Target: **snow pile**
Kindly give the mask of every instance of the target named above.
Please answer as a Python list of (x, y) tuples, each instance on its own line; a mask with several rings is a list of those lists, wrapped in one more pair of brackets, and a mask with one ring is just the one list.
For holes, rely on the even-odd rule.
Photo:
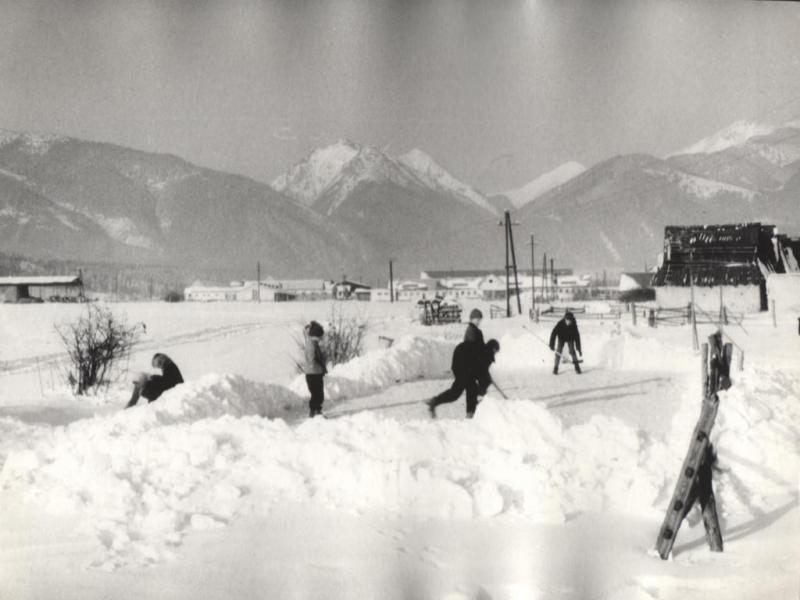
[[(649, 511), (663, 485), (663, 445), (646, 441), (620, 420), (597, 416), (584, 425), (566, 429), (547, 409), (530, 402), (484, 400), (474, 421), (419, 421), (405, 424), (366, 413), (334, 420), (313, 419), (291, 429), (284, 421), (245, 417), (195, 418), (217, 412), (211, 405), (229, 403), (233, 412), (252, 412), (247, 396), (255, 393), (256, 385), (237, 394), (224, 380), (206, 386), (193, 408), (187, 397), (188, 414), (182, 416), (170, 408), (156, 411), (157, 402), (141, 410), (124, 411), (111, 417), (86, 419), (64, 428), (49, 429), (33, 443), (21, 438), (6, 460), (0, 480), (4, 489), (22, 493), (24, 498), (62, 515), (81, 513), (101, 544), (97, 566), (110, 569), (125, 564), (144, 564), (169, 558), (187, 531), (225, 525), (237, 513), (267, 511), (275, 502), (308, 500), (347, 510), (380, 510), (432, 517), (469, 518), (511, 513), (539, 522), (560, 523), (576, 511), (618, 508), (634, 511)], [(165, 402), (177, 405), (175, 393)]]
[(137, 405), (138, 410), (146, 406), (162, 424), (191, 422), (202, 419), (226, 416), (240, 417), (253, 415), (270, 418), (294, 419), (304, 414), (305, 400), (283, 386), (251, 381), (237, 375), (223, 375), (209, 374), (196, 381), (180, 385), (164, 393), (155, 403)]
[[(179, 385), (156, 403), (112, 415), (78, 421), (64, 428), (33, 428), (5, 420), (0, 423), (8, 454), (0, 479), (3, 490), (60, 514), (80, 515), (99, 541), (98, 567), (111, 568), (127, 564), (145, 564), (170, 558), (186, 532), (223, 525), (240, 514), (263, 513), (276, 503), (306, 501), (350, 511), (373, 510), (439, 518), (488, 518), (500, 514), (514, 515), (536, 522), (560, 524), (581, 511), (620, 511), (658, 518), (664, 510), (699, 411), (699, 390), (688, 391), (668, 445), (618, 419), (596, 414), (584, 423), (567, 428), (544, 406), (524, 399), (503, 401), (487, 396), (472, 421), (451, 420), (399, 422), (368, 412), (342, 418), (305, 420), (295, 427), (255, 415), (296, 417), (304, 412), (304, 401), (284, 388), (264, 385), (231, 376), (210, 376), (194, 384)], [(724, 516), (741, 512), (757, 515), (773, 508), (776, 501), (797, 492), (800, 408), (800, 375), (748, 371), (723, 398), (714, 437), (724, 470), (715, 484)]]
[[(362, 396), (377, 392), (397, 383), (435, 377), (446, 377), (450, 375), (451, 358), (455, 343), (439, 339), (407, 336), (399, 340), (389, 348), (376, 350), (333, 368), (325, 378), (325, 399), (337, 400)], [(299, 376), (290, 384), (290, 389), (296, 394), (304, 396), (308, 394), (304, 376)]]

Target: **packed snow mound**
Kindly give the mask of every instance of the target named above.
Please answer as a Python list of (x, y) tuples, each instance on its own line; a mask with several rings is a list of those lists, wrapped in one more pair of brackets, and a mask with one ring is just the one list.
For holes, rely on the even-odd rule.
[(423, 421), (404, 423), (366, 413), (334, 420), (312, 419), (292, 429), (283, 421), (252, 417), (184, 418), (165, 425), (152, 411), (123, 411), (111, 418), (93, 418), (50, 430), (33, 443), (21, 438), (3, 466), (0, 484), (56, 514), (83, 516), (85, 525), (95, 532), (99, 543), (98, 567), (111, 568), (128, 564), (145, 564), (169, 558), (185, 533), (197, 529), (223, 526), (239, 513), (267, 511), (276, 502), (311, 501), (346, 510), (380, 510), (440, 518), (484, 518), (507, 512), (539, 522), (562, 523), (572, 512), (624, 506), (626, 510), (650, 510), (663, 484), (664, 444), (645, 443), (636, 432), (619, 420), (596, 416), (587, 424), (567, 429), (544, 407), (525, 401), (500, 402), (487, 397), (473, 421)]
[[(393, 344), (390, 348), (375, 350), (333, 368), (324, 379), (326, 400), (337, 400), (362, 396), (378, 392), (392, 385), (399, 383), (434, 377), (448, 377), (450, 370), (452, 353), (455, 346), (454, 342), (439, 339), (411, 336), (405, 336)], [(308, 395), (304, 376), (299, 376), (290, 384), (290, 390), (299, 395)]]
[[(273, 411), (291, 413), (295, 398), (289, 391), (228, 376), (211, 376), (193, 384), (178, 386), (154, 404), (57, 428), (20, 426), (9, 420), (0, 421), (8, 454), (0, 478), (1, 489), (57, 513), (77, 516), (98, 540), (97, 566), (108, 569), (169, 559), (187, 532), (225, 525), (240, 514), (261, 514), (277, 503), (306, 501), (350, 511), (374, 510), (438, 518), (489, 518), (505, 513), (536, 522), (557, 524), (582, 511), (618, 511), (655, 517), (663, 514), (699, 411), (699, 390), (688, 390), (668, 441), (659, 440), (615, 418), (600, 415), (568, 428), (548, 408), (523, 398), (506, 401), (487, 395), (473, 420), (421, 420), (404, 423), (369, 412), (341, 418), (305, 420), (293, 428), (283, 420), (256, 417)], [(753, 371), (738, 375), (732, 389), (723, 395), (713, 438), (724, 470), (715, 483), (723, 516), (740, 513), (759, 515), (797, 494), (800, 447), (800, 374)]]
[(293, 419), (303, 414), (304, 399), (283, 386), (251, 381), (237, 375), (228, 374), (224, 375), (208, 374), (195, 381), (177, 386), (166, 392), (154, 403), (137, 405), (137, 409), (150, 411), (163, 425), (226, 416), (239, 417), (252, 415), (269, 418)]

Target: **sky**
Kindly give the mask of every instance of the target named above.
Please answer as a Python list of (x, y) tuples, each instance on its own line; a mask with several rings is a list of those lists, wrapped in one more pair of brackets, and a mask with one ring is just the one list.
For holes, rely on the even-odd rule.
[(270, 181), (315, 148), (346, 138), (401, 154), (417, 146), (462, 180), (490, 193), (517, 187), (569, 160), (589, 166), (614, 155), (636, 152), (666, 155), (741, 119), (774, 123), (800, 117), (800, 4), (787, 2), (576, 1), (370, 0), (203, 1), (0, 0), (0, 129), (49, 132), (177, 155), (203, 166)]

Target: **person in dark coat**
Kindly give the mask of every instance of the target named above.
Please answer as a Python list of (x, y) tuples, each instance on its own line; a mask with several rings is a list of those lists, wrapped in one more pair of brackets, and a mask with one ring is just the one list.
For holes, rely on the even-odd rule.
[(482, 312), (478, 309), (474, 309), (470, 312), (469, 319), (470, 319), (466, 329), (463, 342), (474, 342), (483, 347), (484, 345), (484, 338), (480, 326), (483, 317)]
[(304, 329), (304, 362), (303, 369), (310, 394), (309, 407), (309, 417), (314, 417), (322, 414), (322, 406), (324, 402), (324, 385), (323, 378), (327, 372), (325, 355), (320, 346), (321, 339), (324, 334), (324, 330), (318, 322), (312, 320)]
[(166, 355), (162, 353), (156, 353), (152, 358), (151, 364), (162, 371), (161, 375), (142, 373), (134, 384), (134, 390), (131, 398), (126, 406), (128, 408), (136, 405), (140, 397), (146, 398), (148, 402), (152, 402), (162, 395), (162, 393), (184, 382), (180, 371), (176, 364)]
[[(576, 355), (576, 349), (579, 354), (582, 354), (580, 335), (578, 329), (574, 316), (572, 312), (567, 311), (564, 316), (554, 327), (551, 333), (549, 344), (550, 349), (556, 352), (553, 374), (557, 375), (562, 352), (565, 344), (567, 344), (574, 366), (576, 373), (581, 373), (578, 357)], [(558, 340), (558, 344), (556, 348), (556, 340)]]
[(493, 382), (490, 372), (490, 367), (495, 361), (495, 357), (500, 348), (499, 342), (494, 339), (490, 339), (486, 344), (480, 365), (478, 381), (478, 396), (481, 397), (486, 395), (488, 388)]
[(451, 368), (455, 378), (450, 388), (426, 402), (431, 417), (436, 418), (436, 406), (456, 401), (466, 391), (466, 418), (473, 418), (478, 402), (478, 396), (485, 395), (491, 380), (489, 369), (499, 348), (499, 343), (495, 340), (491, 340), (486, 345), (473, 341), (464, 341), (457, 345), (453, 354)]

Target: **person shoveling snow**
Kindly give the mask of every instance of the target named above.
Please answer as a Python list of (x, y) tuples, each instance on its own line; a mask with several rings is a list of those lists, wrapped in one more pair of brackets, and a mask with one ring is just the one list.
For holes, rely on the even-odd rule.
[(153, 401), (160, 397), (162, 393), (184, 382), (180, 371), (175, 363), (166, 355), (162, 353), (157, 353), (153, 356), (151, 364), (155, 368), (161, 369), (162, 375), (157, 375), (145, 373), (141, 373), (135, 381), (133, 394), (125, 408), (129, 408), (136, 405), (141, 396), (147, 399), (148, 403)]
[(466, 391), (466, 418), (473, 418), (478, 402), (478, 397), (485, 395), (492, 380), (489, 370), (500, 347), (497, 340), (492, 339), (484, 345), (473, 341), (465, 341), (456, 346), (453, 355), (451, 366), (455, 379), (451, 387), (433, 398), (426, 401), (431, 417), (436, 418), (436, 407), (441, 404), (454, 402)]
[[(549, 344), (550, 349), (555, 352), (555, 361), (553, 370), (553, 374), (557, 375), (560, 361), (565, 343), (568, 345), (569, 352), (577, 374), (581, 374), (580, 361), (576, 355), (576, 348), (578, 353), (582, 355), (580, 336), (574, 316), (572, 312), (567, 311), (562, 319), (557, 322), (551, 333)], [(558, 338), (558, 345), (556, 350), (556, 338)]]

